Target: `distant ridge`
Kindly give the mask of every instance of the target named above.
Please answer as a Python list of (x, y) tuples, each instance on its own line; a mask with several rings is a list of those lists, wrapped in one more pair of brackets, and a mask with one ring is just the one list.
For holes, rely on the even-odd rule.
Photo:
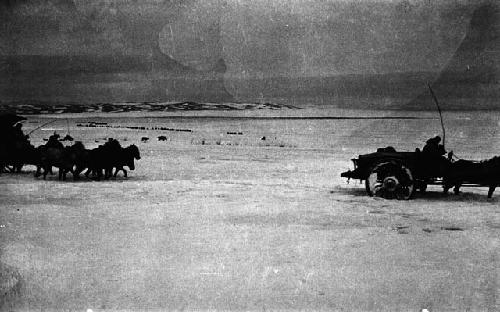
[(24, 115), (53, 114), (74, 113), (111, 113), (134, 112), (164, 112), (187, 111), (205, 111), (209, 110), (218, 111), (251, 110), (258, 110), (262, 109), (267, 110), (294, 109), (299, 109), (293, 106), (284, 104), (262, 103), (201, 103), (189, 101), (185, 102), (170, 102), (166, 103), (156, 102), (131, 102), (109, 103), (82, 104), (76, 103), (52, 103), (29, 101), (27, 102), (20, 102), (0, 103), (0, 112), (9, 112)]

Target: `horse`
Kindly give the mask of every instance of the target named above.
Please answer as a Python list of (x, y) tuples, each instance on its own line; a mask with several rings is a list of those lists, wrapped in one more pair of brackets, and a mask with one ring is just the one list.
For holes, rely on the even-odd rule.
[(87, 163), (88, 157), (88, 150), (84, 147), (83, 143), (79, 141), (75, 141), (73, 145), (65, 148), (65, 155), (68, 159), (71, 164), (71, 169), (68, 171), (72, 171), (74, 181), (79, 179), (79, 175), (84, 169)]
[(76, 154), (74, 166), (75, 165), (73, 173), (74, 180), (78, 180), (80, 177), (79, 175), (87, 168), (89, 168), (90, 150), (84, 148), (79, 151), (78, 155), (77, 156)]
[(104, 170), (104, 178), (107, 179), (111, 177), (113, 168), (116, 162), (116, 157), (120, 154), (122, 149), (120, 144), (117, 140), (113, 139), (109, 139), (105, 144), (101, 145), (94, 149), (88, 151), (87, 164), (88, 169), (85, 174), (88, 178), (90, 173), (97, 176), (98, 181), (102, 178)]
[(488, 198), (492, 198), (492, 196), (496, 186), (500, 185), (500, 155), (487, 160), (485, 160), (478, 162), (466, 160), (459, 160), (449, 164), (443, 178), (443, 184), (444, 192), (447, 193), (450, 188), (454, 186), (454, 193), (458, 194), (461, 186), (464, 182), (477, 184), (487, 186), (489, 186), (488, 194)]
[(85, 149), (83, 145), (79, 140), (72, 145), (62, 148), (42, 146), (39, 147), (40, 157), (40, 163), (35, 176), (39, 176), (41, 167), (43, 170), (43, 178), (46, 179), (46, 175), (51, 172), (53, 165), (59, 169), (59, 180), (66, 180), (66, 174), (71, 171), (74, 180), (78, 179), (78, 175), (74, 169), (75, 164), (82, 162), (85, 155)]
[(124, 177), (127, 177), (127, 171), (122, 167), (126, 166), (131, 170), (135, 170), (135, 168), (134, 159), (139, 160), (141, 159), (140, 153), (138, 147), (135, 145), (131, 145), (125, 148), (122, 148), (121, 152), (117, 155), (116, 164), (115, 162), (114, 166), (116, 169), (114, 174), (113, 176), (115, 179), (119, 171), (123, 171), (124, 175)]

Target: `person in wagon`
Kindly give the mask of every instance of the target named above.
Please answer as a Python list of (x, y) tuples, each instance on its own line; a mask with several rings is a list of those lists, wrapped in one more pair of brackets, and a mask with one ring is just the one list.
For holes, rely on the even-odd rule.
[(441, 140), (441, 136), (436, 136), (432, 138), (431, 138), (426, 141), (426, 145), (423, 148), (423, 153), (431, 157), (435, 157), (437, 158), (446, 154), (446, 149), (445, 151), (444, 145), (440, 144)]
[(425, 145), (423, 148), (422, 153), (424, 156), (426, 170), (429, 170), (428, 174), (431, 176), (435, 175), (439, 176), (444, 171), (449, 160), (445, 157), (446, 151), (443, 144), (440, 144), (441, 140), (441, 136), (436, 136), (427, 140)]

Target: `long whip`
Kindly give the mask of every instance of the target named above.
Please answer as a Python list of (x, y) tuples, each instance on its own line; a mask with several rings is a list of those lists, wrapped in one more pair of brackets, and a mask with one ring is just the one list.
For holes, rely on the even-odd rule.
[(441, 109), (438, 102), (437, 98), (434, 93), (429, 83), (427, 85), (433, 98), (435, 103), (437, 107), (440, 118), (441, 125), (443, 134), (443, 147), (445, 147), (445, 134), (446, 136), (445, 129), (442, 114)]
[(57, 119), (53, 119), (55, 120), (52, 120), (43, 124), (36, 128), (32, 130), (27, 134), (28, 136), (35, 131), (47, 125), (56, 121), (57, 121)]

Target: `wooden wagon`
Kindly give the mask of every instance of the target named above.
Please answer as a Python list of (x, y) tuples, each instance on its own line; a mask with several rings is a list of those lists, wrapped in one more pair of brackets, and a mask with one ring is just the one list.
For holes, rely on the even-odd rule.
[(481, 161), (460, 160), (454, 163), (450, 157), (446, 158), (441, 156), (430, 156), (417, 149), (413, 152), (398, 152), (391, 147), (387, 148), (380, 148), (377, 152), (360, 155), (356, 159), (352, 159), (354, 169), (341, 173), (341, 177), (352, 179), (358, 179), (365, 182), (365, 187), (368, 195), (381, 197), (389, 199), (398, 199), (407, 200), (412, 198), (416, 191), (425, 192), (428, 185), (443, 185), (444, 193), (454, 186), (456, 195), (461, 186), (489, 186), (488, 197), (492, 197), (495, 187), (500, 184), (500, 157), (495, 157), (489, 160)]
[(354, 170), (349, 170), (341, 174), (341, 176), (350, 179), (358, 179), (365, 182), (366, 192), (371, 196), (377, 196), (386, 198), (407, 199), (412, 198), (417, 190), (424, 192), (429, 184), (442, 184), (443, 176), (447, 165), (450, 161), (443, 157), (435, 158), (431, 159), (417, 149), (415, 152), (399, 152), (389, 147), (380, 149), (376, 152), (368, 154), (360, 155), (356, 159), (352, 159), (354, 166)]

